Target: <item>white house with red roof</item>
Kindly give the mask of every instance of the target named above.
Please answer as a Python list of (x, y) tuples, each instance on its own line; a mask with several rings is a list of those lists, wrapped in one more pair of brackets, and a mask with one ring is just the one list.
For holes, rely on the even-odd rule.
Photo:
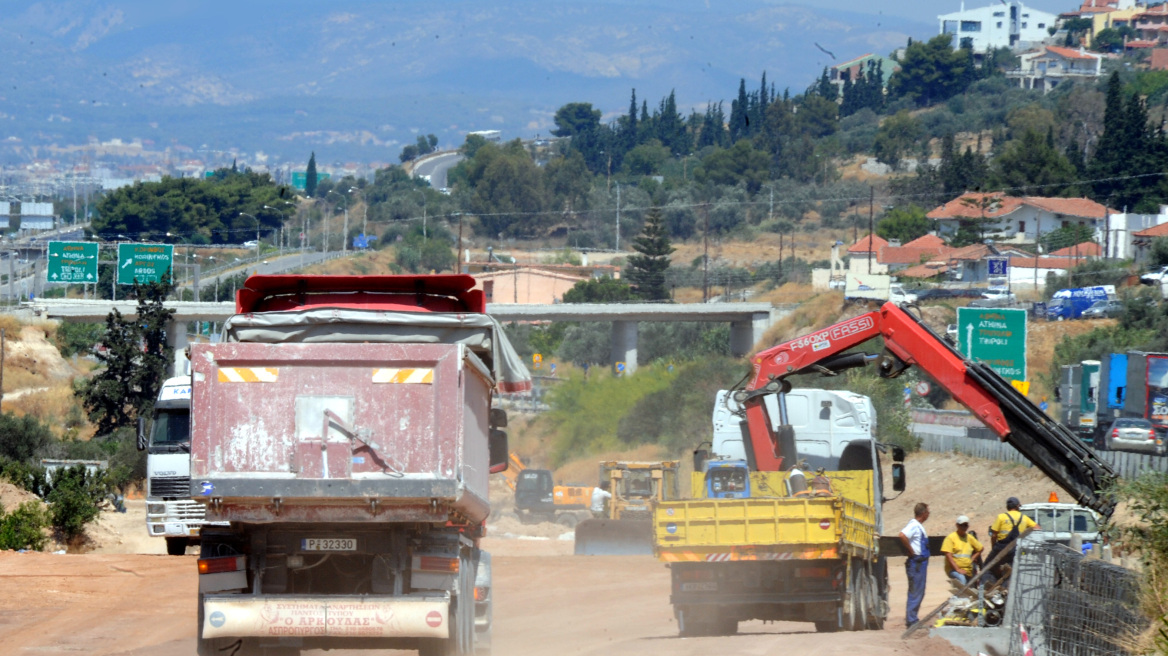
[(888, 242), (877, 235), (868, 235), (861, 238), (846, 251), (849, 256), (849, 272), (861, 274), (865, 273), (880, 274), (888, 273), (888, 266), (879, 263), (879, 254), (882, 249), (888, 246)]
[(1151, 245), (1156, 239), (1168, 237), (1168, 223), (1162, 223), (1158, 225), (1132, 234), (1132, 242), (1134, 253), (1134, 259), (1138, 262), (1146, 262)]
[(1103, 231), (1108, 216), (1115, 211), (1087, 198), (1014, 197), (998, 193), (984, 193), (968, 192), (929, 212), (926, 216), (936, 222), (936, 233), (942, 237), (949, 238), (956, 234), (963, 223), (974, 225), (984, 219), (983, 229), (987, 238), (1006, 243), (1033, 243), (1041, 235), (1075, 224), (1088, 226), (1098, 233)]
[(1101, 75), (1103, 55), (1088, 52), (1081, 48), (1071, 48), (1055, 46), (1045, 46), (1040, 49), (1031, 51), (1020, 55), (1020, 68), (1006, 72), (1007, 77), (1017, 81), (1021, 88), (1048, 92), (1066, 80), (1095, 80)]

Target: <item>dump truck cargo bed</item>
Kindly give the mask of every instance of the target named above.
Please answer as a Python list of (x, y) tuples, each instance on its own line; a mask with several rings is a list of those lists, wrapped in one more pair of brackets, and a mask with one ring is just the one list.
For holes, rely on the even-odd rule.
[(191, 494), (209, 504), (208, 519), (248, 522), (333, 521), (446, 521), (453, 513), (475, 524), (487, 517), (488, 412), (492, 384), (489, 372), (471, 350), (460, 344), (419, 344), (225, 343), (192, 346), (193, 402), (200, 410), (192, 416)]
[(866, 557), (874, 555), (877, 549), (877, 530), (874, 510), (869, 506), (841, 497), (807, 498), (702, 499), (658, 503), (654, 516), (655, 549), (660, 560), (667, 562), (810, 559), (837, 558), (850, 555)]

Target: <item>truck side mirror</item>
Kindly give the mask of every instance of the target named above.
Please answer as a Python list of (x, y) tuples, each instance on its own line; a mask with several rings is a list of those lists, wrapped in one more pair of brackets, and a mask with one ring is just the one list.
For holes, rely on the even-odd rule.
[(709, 459), (709, 451), (704, 449), (698, 449), (693, 451), (693, 457), (694, 471), (699, 473), (704, 472), (706, 468), (706, 464)]
[(146, 419), (140, 416), (137, 421), (137, 449), (140, 451), (144, 451), (147, 447), (146, 424)]
[(506, 411), (500, 408), (491, 408), (489, 412), (489, 423), (492, 427), (499, 428), (506, 428), (508, 425), (508, 419)]
[(900, 446), (892, 445), (893, 459), (894, 463), (902, 463), (905, 459), (906, 456), (904, 448)]
[(893, 490), (897, 492), (903, 492), (906, 488), (906, 470), (904, 464), (899, 462), (897, 462), (892, 464), (892, 474)]
[(785, 424), (777, 427), (775, 436), (778, 455), (782, 457), (784, 462), (789, 462), (793, 463), (798, 460), (797, 451), (793, 426)]
[(508, 469), (508, 460), (509, 454), (507, 433), (501, 430), (491, 429), (489, 435), (488, 442), (490, 473), (492, 474), (504, 472)]

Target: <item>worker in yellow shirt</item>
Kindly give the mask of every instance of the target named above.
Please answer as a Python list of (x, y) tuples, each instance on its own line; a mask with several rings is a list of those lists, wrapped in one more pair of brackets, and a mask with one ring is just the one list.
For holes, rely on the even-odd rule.
[(983, 550), (983, 546), (976, 537), (969, 533), (969, 517), (962, 515), (956, 518), (956, 530), (948, 535), (944, 540), (941, 549), (945, 559), (945, 569), (947, 576), (955, 581), (961, 586), (965, 586), (973, 575), (973, 562)]
[(1019, 535), (1030, 529), (1042, 529), (1035, 521), (1021, 512), (1019, 498), (1011, 497), (1006, 501), (1007, 511), (998, 515), (990, 528), (990, 534), (992, 546), (989, 558), (990, 562), (1004, 551), (1010, 552), (990, 572), (997, 578), (1002, 578), (1006, 572), (1002, 566), (1012, 565), (1015, 551), (1014, 547)]

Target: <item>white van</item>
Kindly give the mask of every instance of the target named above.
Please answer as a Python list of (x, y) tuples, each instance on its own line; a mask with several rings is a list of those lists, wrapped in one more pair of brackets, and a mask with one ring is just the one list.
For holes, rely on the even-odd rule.
[[(840, 459), (848, 445), (858, 441), (868, 441), (876, 438), (876, 416), (869, 397), (846, 391), (815, 389), (792, 389), (785, 397), (788, 420), (794, 430), (799, 460), (806, 460), (811, 470), (821, 466), (828, 470), (837, 470)], [(742, 459), (752, 462), (746, 447), (749, 437), (743, 409), (732, 397), (732, 391), (721, 390), (717, 393), (713, 416), (712, 457), (722, 459)], [(765, 396), (767, 411), (773, 425), (777, 427), (779, 422), (778, 395)]]

